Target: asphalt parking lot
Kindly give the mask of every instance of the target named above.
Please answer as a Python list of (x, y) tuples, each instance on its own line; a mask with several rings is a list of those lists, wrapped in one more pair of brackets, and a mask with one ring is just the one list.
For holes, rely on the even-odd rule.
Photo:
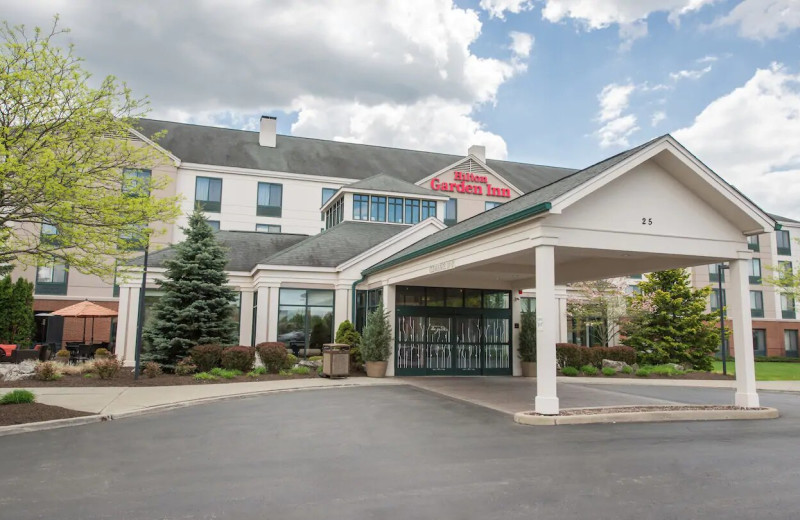
[[(38, 518), (113, 519), (235, 519), (257, 518), (294, 519), (523, 518), (714, 519), (794, 518), (800, 509), (797, 493), (800, 471), (795, 454), (800, 426), (800, 398), (795, 394), (762, 393), (763, 404), (780, 408), (784, 416), (778, 420), (539, 427), (515, 425), (507, 414), (409, 386), (388, 386), (293, 392), (220, 402), (123, 420), (0, 438), (0, 518), (19, 520)], [(633, 396), (682, 402), (729, 402), (731, 390), (614, 386), (610, 391)]]

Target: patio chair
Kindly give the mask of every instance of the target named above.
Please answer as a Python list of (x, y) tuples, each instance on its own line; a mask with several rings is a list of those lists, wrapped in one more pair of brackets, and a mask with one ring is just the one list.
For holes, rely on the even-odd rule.
[(92, 356), (94, 351), (92, 345), (84, 344), (80, 344), (78, 347), (77, 354), (75, 357), (75, 362), (84, 362), (88, 360), (91, 354)]
[(39, 352), (33, 349), (21, 349), (17, 348), (19, 349), (14, 350), (8, 360), (12, 363), (19, 363), (26, 360), (39, 360)]

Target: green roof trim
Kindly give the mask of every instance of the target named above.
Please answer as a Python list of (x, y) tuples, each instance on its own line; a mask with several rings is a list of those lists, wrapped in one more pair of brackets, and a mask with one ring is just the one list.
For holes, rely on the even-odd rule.
[(507, 216), (498, 219), (473, 229), (470, 229), (464, 232), (431, 245), (383, 263), (374, 266), (367, 269), (362, 272), (363, 277), (382, 271), (390, 267), (464, 241), (481, 235), (505, 226), (548, 211), (552, 208), (551, 202), (543, 202)]
[(776, 231), (782, 230), (783, 227), (781, 223), (775, 222), (774, 229)]

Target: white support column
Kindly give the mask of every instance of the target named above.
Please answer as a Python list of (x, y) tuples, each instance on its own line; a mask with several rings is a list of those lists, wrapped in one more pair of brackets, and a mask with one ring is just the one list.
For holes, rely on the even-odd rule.
[(257, 290), (256, 328), (255, 333), (255, 342), (256, 344), (268, 341), (268, 322), (270, 298), (270, 288), (266, 287), (259, 287)]
[(126, 347), (127, 330), (130, 322), (128, 301), (130, 297), (130, 289), (126, 287), (120, 287), (119, 298), (116, 337), (114, 338), (115, 348), (115, 352), (118, 358), (124, 362), (125, 347)]
[(274, 286), (269, 288), (268, 305), (268, 314), (266, 319), (267, 325), (266, 329), (267, 341), (273, 342), (277, 341), (278, 335), (278, 324), (279, 302), (279, 296), (280, 288)]
[(511, 306), (512, 314), (512, 376), (521, 376), (521, 361), (519, 357), (520, 334), (521, 330), (521, 316), (522, 296), (519, 289), (516, 288), (512, 290)]
[(396, 305), (396, 287), (393, 285), (383, 285), (382, 290), (382, 297), (384, 309), (388, 313), (388, 317), (391, 328), (390, 355), (388, 361), (387, 371), (386, 376), (395, 376), (395, 340), (396, 316), (395, 309)]
[[(129, 288), (128, 309), (128, 322), (125, 331), (125, 336), (121, 352), (120, 345), (116, 345), (118, 359), (122, 360), (124, 366), (133, 366), (135, 362), (136, 331), (137, 327), (139, 311), (140, 287)], [(120, 293), (122, 296), (122, 287)]]
[(252, 342), (253, 309), (254, 291), (251, 290), (241, 291), (239, 325), (240, 323), (239, 341), (239, 345), (249, 346)]
[(730, 280), (727, 297), (728, 308), (728, 316), (732, 322), (735, 353), (735, 366), (736, 382), (735, 405), (748, 408), (759, 408), (759, 398), (756, 388), (754, 357), (752, 338), (752, 320), (750, 305), (748, 259), (738, 259), (730, 261)]
[(349, 309), (350, 293), (347, 287), (341, 288), (337, 286), (335, 293), (334, 325), (334, 334), (338, 329), (339, 325), (344, 321), (350, 319)]
[(559, 400), (557, 396), (556, 377), (557, 372), (556, 351), (556, 346), (558, 328), (557, 317), (557, 302), (555, 296), (555, 270), (554, 255), (555, 247), (551, 245), (538, 245), (535, 249), (536, 307), (537, 329), (537, 394), (535, 400), (535, 411), (540, 414), (555, 415), (559, 413)]
[(558, 343), (568, 343), (568, 326), (567, 303), (567, 296), (558, 297), (558, 318), (557, 318), (559, 326)]

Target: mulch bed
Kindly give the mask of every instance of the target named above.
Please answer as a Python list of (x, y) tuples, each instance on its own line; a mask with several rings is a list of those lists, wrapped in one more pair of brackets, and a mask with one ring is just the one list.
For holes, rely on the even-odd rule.
[[(766, 408), (746, 408), (729, 405), (676, 405), (672, 406), (666, 405), (653, 405), (651, 406), (624, 406), (593, 408), (585, 408), (565, 409), (560, 411), (559, 416), (568, 416), (591, 415), (614, 413), (631, 413), (661, 411), (698, 411), (721, 410), (762, 410)], [(539, 416), (542, 415), (535, 412), (528, 412), (527, 415)]]
[(26, 403), (24, 404), (18, 404), (0, 405), (0, 426), (5, 426), (60, 419), (87, 416), (92, 414), (80, 411), (72, 410), (56, 406), (52, 406), (38, 403)]
[[(629, 374), (624, 374), (620, 372), (613, 376), (605, 376), (601, 374), (594, 376), (588, 376), (581, 374), (576, 377), (591, 377), (603, 379), (621, 379), (625, 378), (632, 379), (663, 379), (686, 380), (735, 380), (735, 376), (722, 374), (711, 372), (690, 372), (679, 375), (670, 376), (655, 374), (651, 374), (647, 377), (636, 376), (635, 373)], [(563, 376), (559, 370), (558, 376)]]
[[(269, 381), (292, 379), (304, 379), (320, 377), (316, 374), (283, 376), (275, 374), (261, 375), (256, 377), (238, 376), (232, 379), (198, 380), (191, 376), (179, 376), (172, 374), (163, 374), (151, 379), (141, 374), (139, 380), (134, 380), (132, 369), (123, 369), (114, 378), (104, 380), (97, 377), (88, 378), (81, 375), (64, 375), (61, 379), (54, 381), (42, 381), (31, 379), (10, 382), (0, 381), (0, 388), (27, 388), (50, 387), (142, 387), (223, 384), (230, 383)], [(362, 373), (354, 373), (350, 377), (358, 377), (366, 375)]]

